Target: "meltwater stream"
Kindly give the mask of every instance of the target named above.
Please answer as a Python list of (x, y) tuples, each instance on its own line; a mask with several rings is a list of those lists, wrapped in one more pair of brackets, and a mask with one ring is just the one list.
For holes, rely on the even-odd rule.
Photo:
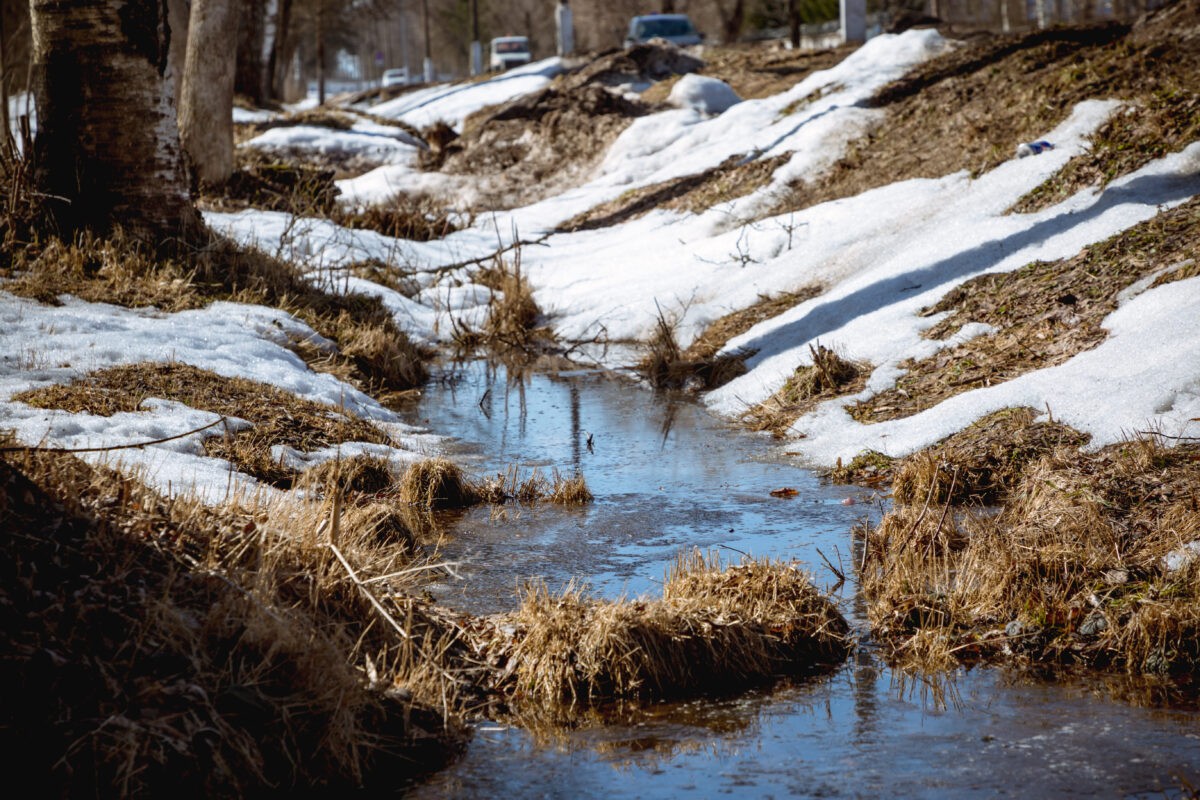
[[(1144, 708), (1134, 702), (1152, 687), (1099, 678), (1049, 684), (1010, 671), (980, 668), (922, 679), (889, 670), (867, 642), (834, 674), (731, 697), (652, 706), (547, 736), (497, 724), (480, 724), (464, 758), (408, 792), (417, 797), (802, 797), (1183, 796), (1200, 786), (1200, 714), (1195, 707)], [(541, 578), (554, 589), (575, 578), (601, 596), (656, 594), (665, 570), (681, 549), (715, 549), (731, 562), (744, 553), (803, 562), (823, 589), (834, 590), (833, 565), (852, 576), (852, 525), (866, 517), (878, 518), (880, 506), (867, 489), (827, 485), (793, 463), (775, 442), (726, 425), (686, 398), (660, 396), (603, 372), (514, 375), (476, 361), (430, 386), (409, 421), (455, 438), (455, 457), (479, 475), (520, 467), (583, 473), (596, 501), (580, 510), (548, 506), (470, 511), (452, 522), (441, 555), (458, 566), (462, 578), (430, 587), (442, 603), (478, 614), (513, 608), (521, 581)], [(861, 603), (850, 582), (835, 594), (851, 623), (862, 629)], [(772, 489), (795, 488), (790, 498), (772, 497)]]

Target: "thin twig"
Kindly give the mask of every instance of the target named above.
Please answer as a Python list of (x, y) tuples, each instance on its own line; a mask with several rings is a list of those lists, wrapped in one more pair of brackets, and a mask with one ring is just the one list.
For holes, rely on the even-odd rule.
[(150, 441), (102, 447), (80, 448), (50, 448), (38, 446), (16, 446), (0, 447), (0, 452), (31, 452), (54, 453), (74, 453), (103, 452), (127, 449), (136, 449), (177, 440), (209, 429), (226, 421), (228, 417), (222, 416), (220, 418), (204, 426), (179, 434)]
[(370, 584), (384, 581), (393, 578), (424, 571), (430, 571), (438, 569), (445, 569), (448, 573), (457, 578), (460, 577), (452, 568), (460, 566), (464, 562), (438, 562), (430, 564), (418, 566), (385, 575), (375, 577), (362, 581), (360, 585), (365, 586)]

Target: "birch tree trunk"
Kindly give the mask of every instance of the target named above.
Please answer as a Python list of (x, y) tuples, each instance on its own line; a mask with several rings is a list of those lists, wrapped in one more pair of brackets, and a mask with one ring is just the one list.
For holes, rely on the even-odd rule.
[(237, 49), (237, 32), (239, 5), (235, 0), (192, 0), (185, 65), (179, 108), (179, 127), (183, 148), (193, 172), (200, 184), (213, 186), (223, 184), (230, 178), (233, 168), (233, 136), (232, 111)]
[(189, 185), (180, 144), (168, 64), (169, 31), (166, 0), (31, 0), (38, 130), (34, 146), (34, 182), (46, 198), (47, 221), (62, 236), (86, 229), (105, 234), (119, 225), (136, 238), (158, 246), (199, 239), (206, 231), (189, 195)]

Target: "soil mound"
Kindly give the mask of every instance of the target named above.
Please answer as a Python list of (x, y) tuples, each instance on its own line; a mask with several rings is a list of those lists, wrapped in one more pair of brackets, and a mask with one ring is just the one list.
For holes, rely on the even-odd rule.
[(643, 85), (698, 71), (704, 67), (704, 62), (669, 44), (640, 44), (626, 50), (607, 52), (562, 80), (565, 87), (572, 88), (593, 85), (613, 87), (632, 85)]

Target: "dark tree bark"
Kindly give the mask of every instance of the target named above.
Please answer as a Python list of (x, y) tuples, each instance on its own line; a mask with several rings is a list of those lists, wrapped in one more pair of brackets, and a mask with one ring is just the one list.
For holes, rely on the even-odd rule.
[(290, 29), (292, 0), (278, 0), (276, 18), (275, 31), (268, 57), (267, 69), (269, 96), (270, 100), (280, 100), (283, 96), (283, 85), (290, 53)]
[(136, 238), (158, 246), (196, 240), (204, 235), (204, 225), (190, 198), (168, 71), (169, 31), (166, 0), (31, 0), (38, 130), (33, 153), (35, 186), (45, 195), (48, 220), (61, 236), (87, 229), (105, 235), (119, 225)]
[(234, 89), (236, 93), (247, 97), (258, 107), (265, 106), (269, 93), (269, 83), (266, 60), (264, 56), (266, 12), (266, 0), (242, 0), (240, 20), (238, 26), (237, 57)]
[(181, 141), (190, 166), (200, 185), (216, 186), (226, 183), (234, 170), (232, 113), (236, 60), (236, 41), (239, 11), (237, 0), (193, 0), (189, 25), (189, 34), (178, 116)]

